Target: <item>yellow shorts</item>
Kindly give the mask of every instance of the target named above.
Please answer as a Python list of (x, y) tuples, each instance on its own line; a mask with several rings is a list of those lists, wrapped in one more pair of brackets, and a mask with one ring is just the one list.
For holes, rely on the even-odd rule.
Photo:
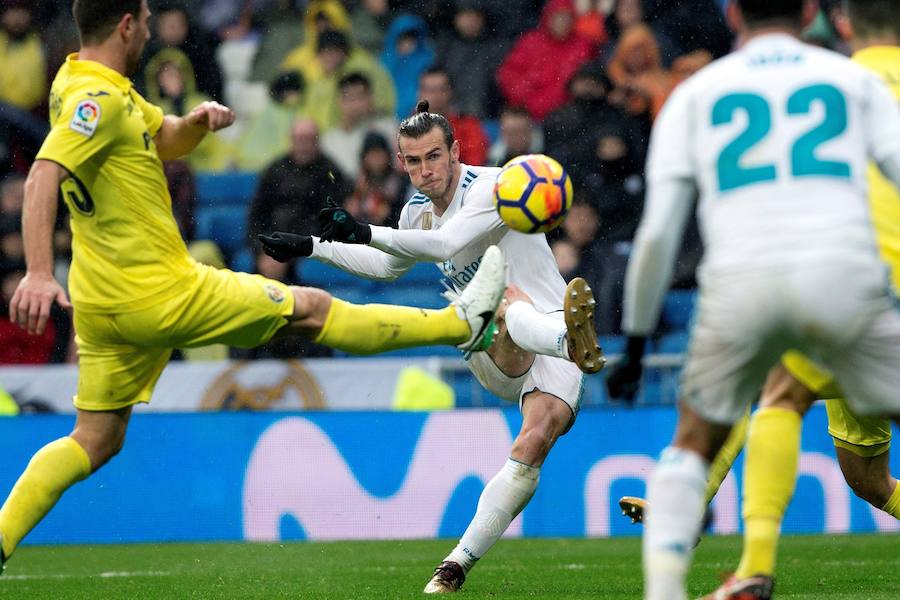
[(114, 410), (140, 402), (149, 402), (154, 387), (174, 348), (188, 348), (218, 343), (240, 347), (253, 347), (267, 342), (286, 323), (294, 308), (294, 298), (287, 285), (261, 276), (222, 270), (199, 264), (174, 294), (166, 294), (158, 304), (137, 310), (95, 312), (80, 310), (76, 304), (74, 318), (79, 357), (79, 382), (74, 404), (78, 409), (96, 411)]
[(882, 454), (889, 449), (891, 438), (891, 428), (889, 420), (879, 417), (857, 416), (852, 412), (843, 398), (843, 392), (834, 377), (827, 371), (799, 352), (789, 351), (782, 356), (782, 363), (791, 375), (820, 398), (826, 399), (826, 408), (829, 426), (829, 433), (834, 439), (835, 445), (848, 450), (862, 457), (870, 457)]

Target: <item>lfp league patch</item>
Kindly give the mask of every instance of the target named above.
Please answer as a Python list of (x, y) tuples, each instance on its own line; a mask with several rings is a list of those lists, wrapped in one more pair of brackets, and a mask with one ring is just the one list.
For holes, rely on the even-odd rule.
[(88, 137), (92, 137), (96, 130), (100, 119), (101, 113), (100, 105), (96, 101), (90, 100), (83, 100), (76, 107), (70, 124), (70, 128), (75, 131)]

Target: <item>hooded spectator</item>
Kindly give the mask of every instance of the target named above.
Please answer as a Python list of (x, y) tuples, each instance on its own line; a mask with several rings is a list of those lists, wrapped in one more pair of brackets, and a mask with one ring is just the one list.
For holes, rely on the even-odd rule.
[(32, 31), (32, 2), (21, 0), (4, 0), (0, 5), (0, 84), (0, 102), (5, 102), (22, 109), (32, 111), (44, 102), (47, 94), (47, 69), (44, 49), (39, 36)]
[(417, 100), (418, 82), (420, 74), (434, 63), (435, 55), (430, 43), (428, 30), (424, 20), (417, 16), (405, 14), (397, 17), (391, 24), (385, 37), (381, 61), (393, 79), (397, 102), (395, 116), (399, 121), (413, 113)]
[(508, 103), (525, 107), (533, 118), (540, 121), (568, 100), (567, 83), (576, 70), (596, 54), (596, 47), (588, 40), (574, 32), (574, 10), (572, 0), (549, 0), (542, 12), (540, 25), (522, 36), (502, 64), (497, 75), (499, 86)]

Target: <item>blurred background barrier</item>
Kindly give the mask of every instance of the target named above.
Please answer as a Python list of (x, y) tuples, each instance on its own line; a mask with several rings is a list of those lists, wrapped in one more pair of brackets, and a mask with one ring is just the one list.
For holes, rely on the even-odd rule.
[[(133, 418), (128, 441), (120, 456), (87, 481), (76, 485), (27, 540), (32, 544), (196, 540), (257, 540), (423, 538), (459, 536), (471, 517), (484, 484), (504, 462), (520, 417), (515, 409), (462, 409), (436, 412), (345, 411), (281, 413), (261, 412), (140, 414)], [(536, 497), (507, 533), (513, 536), (610, 536), (638, 534), (641, 530), (619, 515), (616, 501), (621, 494), (640, 495), (658, 453), (670, 438), (676, 415), (672, 407), (641, 407), (633, 409), (586, 408), (544, 466)], [(897, 530), (897, 522), (854, 497), (844, 483), (827, 433), (824, 407), (814, 407), (805, 424), (798, 490), (783, 527), (786, 532), (828, 533)], [(0, 420), (0, 491), (6, 493), (31, 455), (45, 443), (71, 431), (72, 415), (27, 415)], [(741, 459), (715, 501), (714, 532), (734, 532), (738, 527)], [(891, 450), (896, 465), (900, 452)]]

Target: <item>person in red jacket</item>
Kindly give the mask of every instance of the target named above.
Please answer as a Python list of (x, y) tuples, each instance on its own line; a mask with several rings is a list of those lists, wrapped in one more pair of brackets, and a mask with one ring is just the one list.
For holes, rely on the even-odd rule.
[(489, 139), (480, 121), (476, 117), (459, 113), (453, 103), (453, 86), (451, 78), (446, 68), (442, 66), (431, 66), (420, 75), (418, 93), (419, 100), (428, 100), (431, 112), (443, 115), (449, 121), (460, 144), (460, 159), (464, 164), (479, 165), (486, 164), (489, 146)]
[(572, 0), (550, 0), (543, 9), (539, 26), (522, 35), (502, 64), (497, 74), (498, 84), (508, 103), (525, 107), (533, 118), (540, 121), (551, 112), (560, 107), (568, 100), (567, 83), (578, 67), (596, 55), (597, 47), (591, 40), (583, 37), (574, 30), (575, 14)]

